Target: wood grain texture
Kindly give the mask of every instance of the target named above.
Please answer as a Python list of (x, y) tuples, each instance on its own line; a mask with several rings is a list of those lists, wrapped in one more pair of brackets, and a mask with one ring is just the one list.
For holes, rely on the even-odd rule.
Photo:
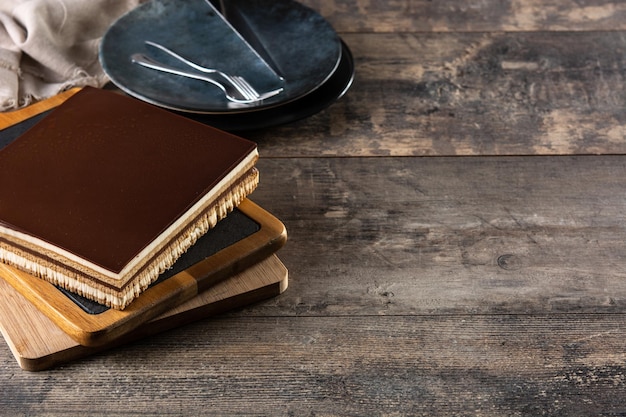
[(356, 78), (347, 95), (326, 110), (308, 119), (275, 129), (244, 135), (258, 142), (261, 155), (266, 157), (367, 156), (537, 155), (626, 153), (626, 122), (625, 111), (626, 42), (621, 32), (568, 33), (353, 34), (343, 36), (356, 60)]
[(295, 124), (243, 135), (259, 142), (261, 181), (252, 198), (286, 223), (291, 241), (279, 254), (290, 272), (290, 290), (278, 298), (128, 345), (71, 365), (36, 374), (21, 372), (8, 349), (0, 349), (0, 414), (13, 415), (146, 415), (396, 416), (621, 416), (626, 412), (625, 341), (625, 186), (625, 2), (612, 0), (528, 0), (438, 1), (302, 0), (328, 18), (352, 50), (356, 64), (356, 81), (346, 96), (325, 111)]
[(626, 181), (626, 155), (607, 156), (553, 157), (337, 158), (262, 159), (259, 166), (265, 180), (254, 193), (258, 202), (270, 205), (290, 231), (290, 243), (280, 254), (293, 276), (307, 279), (292, 281), (291, 290), (273, 304), (256, 310), (257, 314), (322, 316), (331, 315), (519, 313), (524, 314), (544, 314), (555, 312), (620, 313), (626, 306)]
[(626, 29), (626, 5), (620, 0), (584, 0), (580, 1), (568, 0), (486, 0), (469, 2), (461, 0), (434, 1), (430, 0), (393, 0), (387, 1), (357, 0), (305, 0), (301, 2), (320, 12), (341, 32), (457, 32), (542, 31), (595, 31), (610, 28), (617, 30)]
[(430, 316), (225, 318), (204, 321), (103, 354), (52, 372), (28, 373), (6, 367), (0, 377), (4, 383), (0, 403), (1, 413), (7, 415), (25, 414), (115, 416), (131, 415), (323, 416), (436, 416), (440, 415), (521, 416), (551, 415), (568, 416), (614, 416), (623, 413), (623, 394), (626, 388), (624, 315), (565, 315), (533, 316), (505, 315), (462, 315)]

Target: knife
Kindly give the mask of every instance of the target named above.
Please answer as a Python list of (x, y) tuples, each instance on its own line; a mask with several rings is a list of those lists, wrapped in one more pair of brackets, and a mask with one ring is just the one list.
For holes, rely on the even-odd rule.
[(263, 42), (252, 28), (245, 14), (236, 6), (235, 1), (221, 0), (205, 0), (247, 45), (268, 68), (282, 81), (284, 80), (280, 66), (274, 59), (265, 46)]

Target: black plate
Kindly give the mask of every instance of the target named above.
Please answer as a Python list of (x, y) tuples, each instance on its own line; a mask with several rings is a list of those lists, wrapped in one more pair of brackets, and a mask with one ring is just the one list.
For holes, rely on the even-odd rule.
[[(315, 11), (292, 0), (231, 0), (227, 3), (236, 8), (239, 17), (256, 37), (258, 43), (271, 57), (271, 66), (220, 14), (208, 0), (150, 0), (118, 19), (105, 34), (100, 45), (100, 59), (104, 70), (114, 84), (129, 95), (165, 108), (186, 112), (210, 114), (241, 113), (280, 105), (311, 93), (331, 77), (341, 60), (341, 41), (331, 25)], [(162, 62), (184, 69), (190, 68), (165, 54), (146, 45), (146, 41), (156, 42), (199, 64), (244, 77), (260, 92), (269, 91), (281, 86), (285, 88), (280, 94), (262, 101), (249, 104), (236, 104), (228, 101), (218, 88), (206, 82), (169, 74), (143, 67), (131, 61), (131, 55), (138, 53), (148, 54)]]

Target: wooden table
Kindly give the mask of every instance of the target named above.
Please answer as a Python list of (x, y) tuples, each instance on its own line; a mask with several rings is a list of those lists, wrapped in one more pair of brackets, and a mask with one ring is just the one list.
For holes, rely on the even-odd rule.
[(251, 198), (285, 222), (291, 240), (278, 254), (290, 271), (290, 289), (277, 298), (46, 371), (34, 373), (20, 370), (8, 348), (0, 347), (0, 415), (9, 415), (417, 415), (625, 415), (626, 406), (626, 3), (617, 0), (429, 1), (304, 0), (332, 22), (354, 54), (358, 74), (348, 95), (325, 111), (292, 125), (243, 135), (259, 142), (261, 185)]

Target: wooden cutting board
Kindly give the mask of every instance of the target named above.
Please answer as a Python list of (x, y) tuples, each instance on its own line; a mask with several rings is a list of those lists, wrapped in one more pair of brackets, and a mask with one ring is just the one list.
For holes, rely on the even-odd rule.
[[(23, 295), (58, 326), (80, 344), (86, 346), (99, 346), (110, 342), (133, 330), (141, 324), (173, 308), (190, 299), (224, 279), (251, 266), (275, 253), (286, 242), (286, 232), (283, 224), (270, 214), (249, 200), (244, 200), (238, 208), (245, 220), (258, 224), (258, 230), (204, 258), (205, 254), (200, 250), (206, 243), (209, 247), (215, 238), (230, 238), (229, 233), (236, 233), (240, 231), (238, 224), (225, 231), (235, 217), (232, 213), (204, 236), (174, 265), (174, 271), (181, 261), (192, 265), (151, 287), (146, 290), (124, 310), (106, 309), (93, 314), (93, 310), (85, 311), (86, 307), (76, 302), (62, 291), (50, 283), (4, 264), (0, 264), (0, 277)], [(200, 251), (194, 254), (194, 248)]]
[[(237, 209), (199, 240), (172, 268), (176, 273), (166, 272), (167, 280), (162, 276), (157, 284), (152, 286), (123, 310), (106, 309), (75, 296), (63, 292), (50, 283), (4, 264), (0, 264), (0, 277), (21, 293), (43, 313), (81, 345), (93, 347), (109, 343), (151, 319), (190, 299), (214, 284), (270, 256), (283, 246), (287, 237), (285, 227), (278, 219), (249, 200), (244, 200)], [(23, 109), (7, 113), (0, 113), (0, 147), (7, 144), (43, 115), (79, 90), (75, 89)]]
[(52, 321), (31, 304), (28, 300), (4, 281), (0, 279), (0, 330), (21, 368), (30, 371), (39, 371), (119, 345), (226, 311), (248, 305), (281, 294), (288, 286), (288, 272), (275, 254), (265, 260), (215, 285), (183, 304), (138, 327), (120, 338), (98, 348), (91, 348), (79, 345)]

